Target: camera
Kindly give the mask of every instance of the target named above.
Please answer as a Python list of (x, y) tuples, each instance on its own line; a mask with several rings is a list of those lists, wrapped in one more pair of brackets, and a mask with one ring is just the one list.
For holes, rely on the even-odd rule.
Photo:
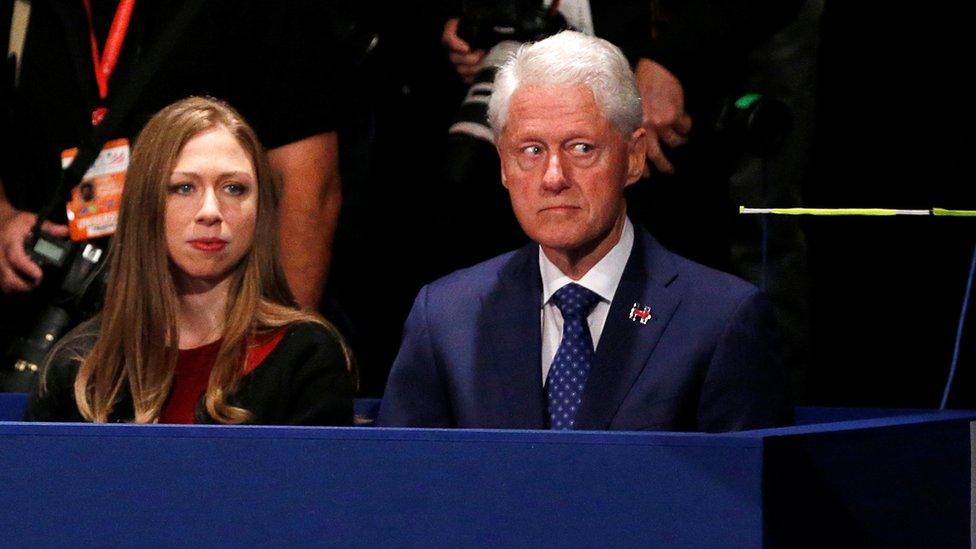
[(29, 332), (12, 343), (7, 353), (9, 361), (0, 373), (0, 392), (25, 392), (29, 390), (34, 376), (53, 346), (69, 328), (100, 310), (105, 286), (103, 265), (107, 238), (76, 242), (66, 239), (53, 238), (35, 230), (27, 244), (27, 251), (31, 258), (44, 268), (46, 281), (53, 281), (57, 286), (53, 300), (46, 305)]
[(557, 11), (543, 7), (541, 0), (505, 0), (501, 1), (470, 0), (462, 2), (461, 13), (457, 32), (472, 48), (488, 50), (502, 41), (537, 41), (568, 28), (565, 18)]
[(487, 124), (487, 105), (493, 91), (493, 82), (498, 69), (516, 50), (522, 42), (537, 41), (569, 28), (565, 18), (557, 11), (543, 7), (540, 0), (506, 0), (498, 2), (481, 0), (463, 2), (457, 32), (459, 37), (466, 41), (473, 49), (483, 49), (487, 52), (461, 105), (454, 123), (449, 129), (449, 134), (466, 136), (492, 143), (492, 134)]

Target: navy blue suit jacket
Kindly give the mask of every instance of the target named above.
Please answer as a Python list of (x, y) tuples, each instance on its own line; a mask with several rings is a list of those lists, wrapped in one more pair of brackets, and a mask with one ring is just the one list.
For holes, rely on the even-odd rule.
[[(787, 423), (790, 418), (784, 379), (774, 352), (772, 323), (757, 288), (741, 280), (690, 261), (668, 251), (643, 230), (636, 227), (634, 247), (613, 300), (576, 418), (576, 429), (725, 431), (767, 427)], [(542, 285), (538, 262), (538, 247), (535, 243), (441, 279), (421, 289), (405, 325), (403, 342), (391, 372), (377, 422), (385, 426), (547, 429), (546, 399), (541, 376), (541, 329)], [(653, 319), (643, 325), (628, 318), (634, 303), (650, 307)]]

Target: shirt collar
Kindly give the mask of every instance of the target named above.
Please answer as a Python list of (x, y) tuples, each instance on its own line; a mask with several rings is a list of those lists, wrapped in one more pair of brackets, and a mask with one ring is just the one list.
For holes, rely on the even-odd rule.
[(539, 251), (539, 264), (543, 287), (543, 305), (547, 304), (553, 294), (567, 284), (575, 282), (599, 295), (604, 302), (611, 302), (621, 278), (632, 249), (634, 241), (634, 232), (633, 225), (626, 217), (620, 238), (613, 248), (579, 280), (575, 281), (566, 275), (546, 257), (540, 246)]

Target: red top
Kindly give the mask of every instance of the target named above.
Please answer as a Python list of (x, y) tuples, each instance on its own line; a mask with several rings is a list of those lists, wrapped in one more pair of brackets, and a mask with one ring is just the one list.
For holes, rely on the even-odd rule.
[[(170, 395), (160, 414), (159, 423), (181, 423), (186, 424), (195, 423), (195, 406), (207, 389), (210, 374), (216, 359), (222, 339), (215, 342), (191, 349), (180, 350)], [(244, 371), (244, 376), (253, 371), (269, 355), (282, 339), (286, 330), (282, 328), (258, 338), (254, 345), (249, 347), (247, 361)]]

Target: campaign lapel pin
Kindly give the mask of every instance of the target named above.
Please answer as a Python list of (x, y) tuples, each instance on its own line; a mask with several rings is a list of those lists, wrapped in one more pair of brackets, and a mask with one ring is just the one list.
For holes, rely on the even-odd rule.
[(630, 311), (629, 316), (630, 320), (635, 322), (639, 321), (641, 325), (646, 325), (647, 323), (652, 317), (651, 311), (649, 306), (642, 306), (638, 303), (634, 303), (634, 304)]

